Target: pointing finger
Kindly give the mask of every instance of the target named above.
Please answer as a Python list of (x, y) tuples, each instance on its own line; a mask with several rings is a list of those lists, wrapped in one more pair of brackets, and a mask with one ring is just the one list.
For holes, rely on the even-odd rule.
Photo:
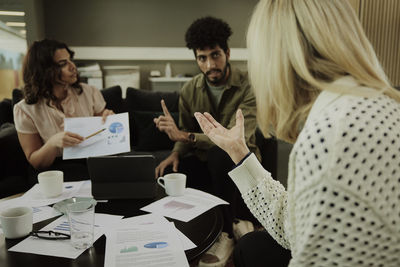
[(170, 116), (170, 114), (166, 106), (164, 99), (162, 99), (161, 101), (161, 105), (164, 113), (165, 115), (166, 116)]

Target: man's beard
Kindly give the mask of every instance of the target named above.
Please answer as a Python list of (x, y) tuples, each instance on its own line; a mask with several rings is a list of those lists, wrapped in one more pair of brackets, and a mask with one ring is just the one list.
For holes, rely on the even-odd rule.
[[(223, 70), (222, 71), (219, 69), (213, 69), (204, 73), (203, 71), (203, 73), (207, 80), (209, 84), (216, 86), (220, 85), (221, 82), (225, 80), (227, 74), (228, 66), (229, 68), (229, 63), (227, 62)], [(213, 80), (209, 79), (208, 75), (213, 71), (216, 71), (223, 74), (219, 77), (221, 78), (214, 78)]]

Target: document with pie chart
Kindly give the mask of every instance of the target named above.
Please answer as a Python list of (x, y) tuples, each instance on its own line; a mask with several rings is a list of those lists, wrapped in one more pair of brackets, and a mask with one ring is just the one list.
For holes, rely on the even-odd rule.
[(97, 116), (95, 117), (89, 117), (67, 118), (64, 119), (64, 131), (67, 131), (75, 133), (85, 138), (83, 142), (76, 146), (72, 147), (67, 147), (63, 149), (63, 159), (73, 159), (116, 154), (130, 151), (130, 142), (129, 121), (128, 112), (108, 116), (104, 124), (102, 121), (102, 117)]

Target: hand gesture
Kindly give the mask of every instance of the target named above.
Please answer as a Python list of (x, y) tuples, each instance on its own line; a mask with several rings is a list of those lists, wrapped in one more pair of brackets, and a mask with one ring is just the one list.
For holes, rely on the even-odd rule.
[(69, 132), (59, 132), (51, 137), (48, 141), (52, 146), (61, 148), (75, 146), (82, 142), (84, 139), (85, 138), (77, 134)]
[(179, 160), (179, 156), (178, 152), (172, 152), (169, 156), (158, 165), (155, 170), (155, 177), (157, 178), (164, 175), (164, 171), (167, 166), (172, 165), (172, 170), (175, 172), (179, 171), (178, 170)]
[(236, 113), (236, 125), (229, 130), (224, 127), (215, 120), (210, 114), (206, 112), (203, 114), (197, 112), (194, 114), (204, 134), (208, 136), (214, 143), (222, 149), (227, 152), (236, 165), (241, 159), (243, 159), (249, 151), (245, 141), (244, 132), (244, 118), (241, 110), (239, 109)]
[(104, 124), (107, 118), (107, 116), (116, 114), (111, 110), (108, 109), (104, 109), (102, 113), (102, 123)]
[(167, 108), (164, 100), (162, 98), (161, 102), (161, 106), (163, 110), (164, 115), (161, 115), (153, 120), (156, 126), (160, 131), (165, 132), (172, 141), (186, 141), (185, 137), (184, 132), (180, 131), (176, 125), (174, 120)]

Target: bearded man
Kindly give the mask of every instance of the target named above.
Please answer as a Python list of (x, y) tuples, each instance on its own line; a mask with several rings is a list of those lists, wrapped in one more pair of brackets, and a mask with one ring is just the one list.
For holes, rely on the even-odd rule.
[(236, 121), (235, 114), (240, 107), (244, 116), (245, 134), (247, 145), (260, 159), (260, 154), (256, 144), (255, 132), (256, 128), (256, 102), (248, 81), (247, 73), (232, 67), (229, 61), (230, 51), (227, 42), (232, 32), (230, 26), (225, 22), (219, 19), (211, 17), (204, 17), (194, 21), (188, 29), (185, 36), (186, 44), (188, 48), (193, 50), (195, 58), (201, 72), (190, 81), (184, 85), (180, 93), (179, 106), (179, 128), (175, 123), (164, 102), (160, 101), (165, 114), (153, 120), (159, 130), (165, 132), (175, 144), (171, 154), (156, 167), (156, 177), (161, 176), (171, 171), (185, 173), (187, 177), (187, 186), (205, 191), (222, 198), (231, 204), (220, 206), (223, 212), (224, 222), (223, 231), (218, 240), (200, 259), (199, 266), (223, 266), (231, 254), (234, 246), (233, 237), (238, 238), (246, 232), (253, 230), (252, 222), (237, 219), (238, 205), (244, 205), (239, 192), (230, 178), (228, 173), (235, 165), (226, 152), (217, 147), (207, 136), (203, 134), (194, 116), (195, 112), (208, 112), (225, 127), (229, 129), (235, 125)]

